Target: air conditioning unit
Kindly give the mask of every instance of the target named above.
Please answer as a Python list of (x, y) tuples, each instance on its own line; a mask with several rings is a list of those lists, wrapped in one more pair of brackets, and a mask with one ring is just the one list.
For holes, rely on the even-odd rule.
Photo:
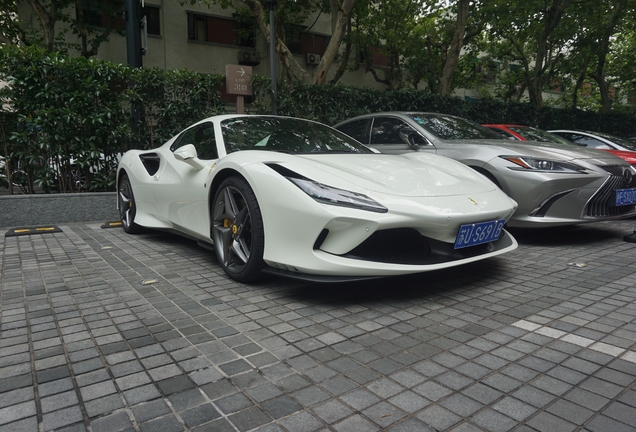
[(317, 65), (320, 63), (321, 57), (320, 55), (316, 54), (309, 53), (307, 54), (306, 55), (306, 61), (307, 65)]
[(260, 64), (260, 56), (258, 52), (252, 51), (244, 51), (242, 50), (238, 52), (238, 63), (241, 65), (249, 65), (254, 66)]

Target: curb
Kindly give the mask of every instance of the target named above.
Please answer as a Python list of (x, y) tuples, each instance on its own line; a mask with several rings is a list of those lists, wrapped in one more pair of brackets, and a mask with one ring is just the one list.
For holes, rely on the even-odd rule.
[(102, 192), (100, 193), (48, 194), (20, 195), (12, 195), (0, 196), (0, 226), (6, 227), (93, 221), (102, 220), (119, 220), (119, 215), (116, 206), (116, 192)]

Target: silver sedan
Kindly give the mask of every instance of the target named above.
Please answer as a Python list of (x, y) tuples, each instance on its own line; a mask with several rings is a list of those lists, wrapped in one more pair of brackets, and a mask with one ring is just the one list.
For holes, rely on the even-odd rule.
[(384, 153), (400, 154), (405, 153), (426, 160), (427, 154), (434, 153), (455, 159), (471, 167), (491, 180), (519, 204), (517, 211), (507, 224), (514, 227), (534, 227), (567, 225), (636, 216), (636, 170), (623, 160), (610, 154), (588, 149), (550, 143), (528, 142), (523, 143), (501, 139), (500, 135), (480, 125), (459, 117), (434, 113), (404, 112), (385, 112), (356, 117), (337, 124), (336, 128), (365, 144)]

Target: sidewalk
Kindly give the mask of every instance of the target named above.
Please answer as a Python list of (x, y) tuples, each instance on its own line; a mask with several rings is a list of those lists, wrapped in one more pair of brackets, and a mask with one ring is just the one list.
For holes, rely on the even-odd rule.
[(564, 230), (514, 231), (521, 247), (507, 255), (446, 271), (353, 284), (323, 285), (273, 278), (251, 287), (227, 280), (211, 252), (177, 236), (157, 232), (131, 236), (117, 228), (100, 229), (102, 222), (59, 224), (62, 233), (0, 238), (0, 431), (251, 431), (418, 431), (636, 431), (636, 244), (622, 242), (622, 236), (633, 231), (634, 220), (586, 225)]

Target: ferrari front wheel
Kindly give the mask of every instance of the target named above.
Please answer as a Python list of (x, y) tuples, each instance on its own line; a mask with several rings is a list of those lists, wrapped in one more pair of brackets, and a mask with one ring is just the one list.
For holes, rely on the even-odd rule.
[(141, 231), (141, 227), (134, 222), (136, 214), (136, 205), (131, 184), (127, 175), (123, 174), (120, 179), (118, 189), (118, 204), (120, 219), (125, 232), (131, 234), (137, 233)]
[(253, 281), (261, 276), (261, 271), (265, 264), (263, 260), (264, 242), (264, 233), (262, 217), (255, 194), (247, 182), (239, 177), (229, 177), (223, 181), (216, 192), (212, 206), (212, 237), (217, 257), (219, 262), (228, 276), (232, 279), (241, 282)]

